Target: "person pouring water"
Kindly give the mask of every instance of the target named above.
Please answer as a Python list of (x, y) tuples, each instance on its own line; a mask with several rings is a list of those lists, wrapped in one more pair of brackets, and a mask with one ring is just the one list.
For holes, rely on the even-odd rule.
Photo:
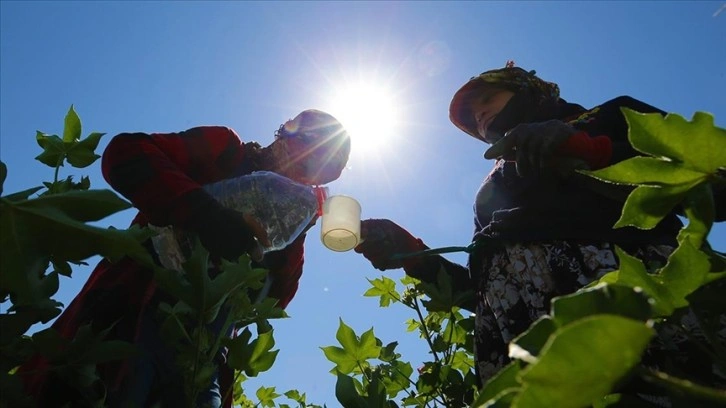
[[(277, 251), (264, 251), (271, 243), (265, 228), (255, 216), (224, 205), (205, 187), (218, 182), (263, 171), (272, 172), (300, 184), (311, 186), (323, 185), (337, 179), (346, 165), (350, 152), (350, 137), (340, 122), (326, 112), (310, 109), (302, 112), (279, 127), (271, 144), (264, 147), (255, 142), (242, 142), (234, 130), (221, 126), (202, 126), (175, 133), (122, 133), (112, 138), (102, 156), (102, 172), (108, 183), (140, 210), (133, 221), (133, 225), (181, 228), (196, 235), (213, 259), (236, 260), (246, 252), (269, 271), (272, 281), (268, 296), (277, 299), (279, 307), (285, 308), (295, 296), (303, 270), (305, 231), (301, 232), (292, 243)], [(186, 406), (181, 378), (174, 365), (173, 351), (162, 342), (154, 313), (163, 295), (154, 282), (152, 272), (128, 258), (115, 263), (103, 260), (96, 266), (85, 285), (53, 325), (63, 338), (72, 339), (80, 327), (90, 323), (98, 330), (113, 327), (105, 339), (127, 341), (138, 347), (141, 354), (137, 357), (98, 366), (99, 374), (107, 390), (106, 406)], [(39, 406), (80, 406), (93, 390), (76, 390), (57, 375), (43, 370), (48, 362), (37, 356), (19, 370), (27, 393), (36, 397)], [(231, 407), (231, 398), (221, 401), (231, 384), (228, 377), (218, 374), (197, 404)]]

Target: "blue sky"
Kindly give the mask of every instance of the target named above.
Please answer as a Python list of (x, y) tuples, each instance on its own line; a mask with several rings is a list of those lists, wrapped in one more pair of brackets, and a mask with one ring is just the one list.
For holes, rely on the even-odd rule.
[[(4, 191), (15, 192), (52, 179), (52, 170), (32, 160), (40, 151), (35, 141), (35, 130), (60, 134), (66, 110), (72, 103), (83, 120), (83, 136), (93, 131), (105, 132), (99, 152), (114, 134), (127, 131), (178, 131), (199, 125), (224, 125), (234, 128), (243, 139), (269, 144), (279, 124), (306, 108), (324, 109), (356, 125), (351, 162), (341, 178), (329, 185), (331, 193), (351, 195), (361, 202), (363, 218), (391, 218), (433, 247), (468, 244), (473, 227), (472, 205), (474, 194), (492, 164), (482, 158), (486, 146), (456, 129), (447, 119), (451, 95), (474, 74), (502, 66), (509, 59), (560, 85), (563, 98), (590, 107), (620, 95), (629, 95), (667, 111), (690, 118), (695, 111), (710, 111), (721, 128), (726, 124), (726, 14), (723, 2), (277, 2), (83, 2), (1, 1), (0, 12), (0, 157), (10, 168)], [(336, 344), (335, 334), (340, 318), (360, 333), (372, 327), (383, 342), (399, 341), (399, 351), (416, 366), (425, 358), (423, 342), (405, 331), (405, 320), (414, 316), (399, 307), (379, 309), (376, 299), (362, 297), (369, 280), (381, 276), (359, 254), (330, 252), (321, 245), (318, 226), (311, 231), (306, 246), (306, 267), (298, 295), (287, 309), (292, 318), (273, 323), (280, 353), (273, 369), (250, 382), (250, 396), (259, 384), (306, 392), (310, 402), (335, 406), (333, 368), (318, 347)], [(82, 267), (62, 281), (58, 299), (67, 304), (91, 272)], [(97, 163), (83, 170), (63, 169), (61, 175), (90, 175), (93, 188), (107, 188)], [(715, 249), (726, 250), (726, 227), (719, 223), (709, 237)], [(104, 220), (107, 225), (126, 227), (135, 213), (130, 210)], [(362, 102), (361, 93), (380, 95), (372, 104), (349, 108), (351, 96)], [(449, 259), (465, 262), (464, 254), (452, 254)], [(401, 270), (386, 274), (399, 279)]]

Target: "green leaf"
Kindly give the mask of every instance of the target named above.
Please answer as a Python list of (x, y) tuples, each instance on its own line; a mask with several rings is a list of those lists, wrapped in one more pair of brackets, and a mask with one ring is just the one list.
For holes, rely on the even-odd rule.
[(693, 247), (691, 243), (686, 241), (681, 244), (670, 256), (666, 265), (657, 274), (648, 274), (644, 266), (640, 260), (627, 254), (620, 248), (615, 249), (620, 262), (620, 269), (615, 280), (619, 284), (641, 289), (654, 300), (652, 305), (654, 316), (669, 316), (674, 310), (688, 305), (686, 297), (704, 283), (710, 268), (707, 255)]
[(33, 194), (44, 188), (42, 187), (35, 187), (20, 192), (14, 193), (1, 198), (10, 202), (14, 202), (26, 200)]
[(75, 221), (87, 222), (100, 220), (108, 216), (120, 211), (131, 208), (131, 204), (121, 198), (114, 192), (110, 190), (88, 190), (86, 191), (70, 191), (64, 194), (45, 196), (23, 202), (13, 203), (15, 207), (22, 211), (34, 214), (42, 214), (52, 212), (58, 212), (67, 217)]
[(421, 323), (417, 320), (413, 319), (408, 319), (407, 321), (406, 319), (407, 326), (406, 331), (409, 332), (417, 330), (421, 327)]
[(367, 408), (366, 401), (357, 392), (354, 381), (351, 377), (338, 373), (335, 390), (335, 394), (336, 398), (343, 408)]
[(392, 342), (382, 348), (380, 354), (378, 358), (382, 361), (386, 362), (390, 362), (398, 358), (400, 355), (395, 352), (395, 348), (396, 348), (399, 342)]
[(691, 122), (686, 121), (682, 116), (670, 113), (664, 117), (657, 113), (647, 114), (642, 114), (626, 108), (622, 109), (629, 126), (629, 138), (632, 146), (639, 151), (657, 157), (666, 157), (682, 163), (686, 167), (702, 173), (715, 173), (719, 167), (726, 167), (726, 156), (723, 152), (726, 145), (726, 130), (715, 127), (713, 115), (703, 112), (695, 112)]
[(513, 403), (516, 396), (518, 395), (519, 391), (518, 389), (508, 389), (503, 391), (481, 408), (509, 408), (514, 406)]
[(261, 387), (257, 390), (256, 395), (261, 405), (265, 407), (274, 407), (275, 405), (274, 400), (281, 396), (276, 392), (275, 387)]
[(517, 361), (513, 361), (491, 378), (486, 383), (477, 396), (472, 406), (480, 406), (493, 399), (504, 392), (515, 390), (518, 390), (521, 386), (518, 377), (521, 371), (521, 363)]
[(403, 277), (398, 280), (405, 286), (414, 286), (420, 282), (419, 280), (408, 275), (404, 275)]
[(413, 368), (409, 362), (393, 361), (388, 368), (388, 375), (381, 378), (381, 380), (385, 387), (389, 396), (394, 397), (401, 391), (406, 390), (410, 384), (410, 378), (413, 373)]
[(683, 242), (683, 238), (687, 238), (696, 247), (701, 247), (710, 231), (715, 219), (715, 204), (712, 190), (710, 185), (704, 183), (697, 186), (688, 192), (683, 203), (684, 213), (688, 217), (689, 223), (679, 236), (679, 242)]
[(443, 267), (438, 271), (436, 284), (423, 282), (419, 283), (428, 297), (429, 296), (430, 300), (422, 302), (429, 312), (449, 312), (464, 303), (469, 297), (473, 295), (473, 291), (458, 292), (454, 292), (452, 286), (452, 278)]
[(445, 340), (447, 344), (465, 344), (467, 339), (467, 333), (465, 329), (456, 323), (458, 322), (453, 320), (449, 320), (442, 334), (442, 338)]
[(651, 308), (648, 297), (639, 290), (635, 290), (631, 287), (613, 284), (601, 284), (590, 288), (581, 290), (574, 294), (557, 297), (552, 300), (552, 314), (555, 321), (560, 327), (585, 317), (597, 314), (608, 314), (626, 317), (636, 320), (645, 321), (651, 318)]
[(460, 349), (454, 353), (450, 364), (453, 369), (459, 370), (463, 372), (466, 372), (474, 368), (474, 363), (473, 354), (471, 350), (465, 350)]
[(65, 117), (64, 124), (63, 138), (63, 142), (69, 143), (75, 141), (79, 139), (81, 135), (81, 122), (79, 117), (75, 111), (72, 104), (68, 112)]
[(273, 365), (279, 350), (271, 350), (275, 343), (272, 331), (265, 333), (259, 334), (256, 339), (248, 343), (251, 336), (251, 331), (246, 327), (240, 335), (232, 339), (224, 339), (229, 348), (228, 355), (228, 365), (237, 370), (244, 371), (246, 375), (254, 377), (261, 372), (266, 371)]
[(83, 168), (89, 166), (102, 156), (95, 153), (95, 152), (100, 140), (104, 133), (99, 133), (95, 132), (79, 142), (75, 143), (67, 150), (66, 157), (68, 163), (77, 168)]
[(522, 370), (519, 378), (523, 385), (521, 392), (514, 400), (514, 406), (525, 407), (533, 406), (572, 407), (588, 406), (605, 395), (640, 361), (641, 355), (655, 333), (653, 329), (644, 323), (619, 316), (607, 315), (597, 315), (576, 321), (558, 330), (552, 337), (543, 350), (537, 362)]
[(380, 298), (379, 303), (381, 307), (388, 307), (392, 303), (398, 302), (401, 299), (399, 299), (395, 281), (387, 277), (383, 277), (380, 279), (368, 280), (372, 285), (373, 287), (367, 290), (363, 295), (370, 297), (379, 296)]
[(365, 332), (358, 338), (353, 330), (340, 319), (339, 326), (336, 337), (342, 347), (330, 346), (321, 348), (327, 359), (336, 364), (335, 370), (343, 374), (348, 374), (355, 371), (360, 371), (360, 367), (366, 367), (368, 359), (378, 358), (381, 352), (381, 346), (378, 345), (379, 341), (375, 337), (372, 329)]
[(42, 330), (35, 333), (31, 336), (35, 350), (43, 356), (52, 361), (59, 359), (64, 356), (70, 342), (70, 341), (60, 336), (57, 330), (53, 328), (49, 328)]
[(628, 254), (620, 248), (616, 248), (616, 253), (620, 263), (620, 268), (618, 272), (616, 283), (634, 288), (639, 288), (644, 291), (647, 295), (654, 299), (653, 312), (655, 316), (666, 316), (671, 314), (674, 309), (674, 306), (668, 292), (668, 290), (662, 283), (652, 276), (648, 274), (642, 261)]
[(68, 277), (71, 277), (72, 271), (71, 267), (69, 263), (70, 262), (62, 261), (52, 261), (53, 269), (54, 267), (54, 272), (56, 272), (61, 275)]
[(305, 407), (306, 396), (304, 393), (302, 394), (297, 390), (290, 390), (286, 392), (285, 391), (284, 396), (301, 404)]
[(667, 263), (660, 271), (658, 276), (659, 280), (668, 291), (670, 301), (674, 308), (684, 307), (688, 305), (687, 297), (705, 283), (705, 281), (710, 269), (710, 263), (707, 255), (694, 247), (690, 241), (683, 241), (669, 257)]
[(355, 349), (357, 357), (362, 360), (377, 358), (380, 354), (381, 347), (378, 340), (375, 336), (372, 328), (362, 334), (358, 343)]
[(34, 309), (29, 310), (25, 309), (11, 313), (6, 313), (0, 314), (0, 348), (5, 347), (15, 340), (19, 338), (24, 334), (35, 324), (43, 320), (48, 321), (60, 314), (62, 304), (56, 302), (54, 310), (56, 315), (48, 315), (49, 319), (45, 320), (43, 314)]
[(128, 230), (105, 229), (85, 224), (86, 222), (99, 220), (122, 209), (128, 208), (129, 204), (116, 196), (113, 192), (105, 190), (97, 191), (87, 191), (76, 191), (14, 202), (3, 201), (0, 207), (0, 245), (3, 249), (3, 255), (0, 259), (0, 290), (22, 290), (23, 283), (27, 280), (27, 271), (29, 267), (39, 262), (48, 264), (44, 254), (53, 254), (54, 262), (71, 261), (80, 261), (94, 255), (100, 254), (114, 261), (126, 255), (130, 255), (146, 265), (154, 266), (148, 251), (140, 244), (151, 235), (150, 231), (133, 227)]
[(357, 367), (357, 360), (350, 355), (345, 349), (335, 346), (320, 347), (328, 360), (336, 364), (336, 365), (332, 371), (342, 374), (351, 374)]
[(372, 371), (365, 392), (366, 391), (367, 396), (365, 399), (367, 408), (382, 408), (387, 407), (386, 398), (387, 393), (383, 384), (381, 381), (381, 375), (380, 370), (376, 369)]
[(557, 297), (552, 300), (552, 316), (543, 316), (533, 323), (525, 332), (513, 339), (509, 346), (510, 357), (519, 359), (533, 364), (551, 336), (557, 329), (580, 319), (601, 314), (618, 315), (636, 320), (645, 321), (651, 317), (651, 308), (649, 298), (643, 294), (641, 290), (622, 285), (601, 283), (569, 295)]
[(695, 187), (697, 182), (678, 185), (660, 187), (644, 186), (640, 186), (634, 189), (628, 197), (622, 211), (621, 217), (613, 227), (616, 228), (627, 226), (632, 226), (643, 229), (652, 229), (667, 215), (671, 212), (676, 205), (681, 202), (691, 188)]
[(1, 197), (3, 192), (4, 187), (4, 183), (7, 177), (7, 167), (5, 163), (1, 161), (0, 162), (0, 195)]
[(641, 184), (655, 186), (670, 185), (691, 184), (707, 180), (707, 174), (689, 169), (678, 163), (650, 157), (635, 157), (596, 171), (583, 171), (583, 173), (591, 175), (600, 180), (619, 183), (636, 185)]
[(34, 158), (47, 166), (54, 168), (61, 166), (63, 166), (63, 162), (66, 150), (66, 146), (61, 138), (56, 135), (48, 135), (38, 131), (36, 133), (36, 140), (39, 145), (44, 151), (39, 155)]
[(719, 338), (718, 332), (723, 329), (723, 323), (722, 319), (726, 314), (726, 302), (723, 301), (724, 293), (726, 293), (726, 278), (722, 276), (722, 278), (705, 284), (692, 293), (687, 296), (687, 300), (690, 306), (690, 309), (697, 318), (700, 328), (707, 339), (715, 339), (709, 342), (715, 355), (713, 359), (713, 364), (722, 370), (726, 369), (726, 345), (717, 339)]
[(518, 359), (527, 362), (534, 362), (542, 349), (551, 335), (556, 331), (557, 327), (554, 320), (549, 316), (545, 315), (536, 320), (527, 330), (512, 340), (509, 345), (509, 356), (514, 359)]
[(655, 406), (645, 400), (633, 395), (625, 394), (610, 394), (605, 396), (601, 399), (593, 402), (593, 408), (603, 408), (607, 407), (624, 408), (655, 408)]

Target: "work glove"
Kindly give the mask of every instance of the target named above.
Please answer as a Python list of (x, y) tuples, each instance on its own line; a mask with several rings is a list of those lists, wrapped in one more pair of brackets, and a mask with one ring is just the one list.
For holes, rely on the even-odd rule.
[(265, 230), (261, 223), (255, 217), (223, 206), (213, 198), (203, 209), (199, 211), (193, 223), (193, 229), (197, 234), (202, 244), (212, 256), (216, 256), (231, 261), (236, 261), (241, 255), (248, 253), (253, 260), (261, 262), (263, 254), (262, 245), (269, 247), (270, 243)]
[(391, 259), (394, 254), (405, 254), (427, 249), (420, 239), (416, 238), (403, 228), (390, 220), (386, 219), (369, 219), (361, 221), (361, 244), (355, 247), (355, 252), (363, 254), (364, 257), (370, 261), (374, 268), (382, 271), (401, 268), (408, 265), (413, 260), (409, 259), (405, 261), (398, 259)]
[(561, 174), (566, 174), (576, 169), (587, 168), (587, 164), (581, 159), (558, 157), (557, 152), (561, 145), (577, 132), (575, 128), (559, 120), (551, 120), (543, 122), (520, 124), (505, 133), (503, 137), (494, 144), (485, 152), (484, 157), (488, 159), (504, 158), (506, 160), (515, 159), (517, 174), (522, 177), (542, 175), (546, 170), (555, 171)]

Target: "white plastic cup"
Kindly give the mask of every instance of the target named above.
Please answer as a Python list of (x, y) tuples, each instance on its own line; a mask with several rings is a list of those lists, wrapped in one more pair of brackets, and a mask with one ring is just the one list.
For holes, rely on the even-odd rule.
[(351, 250), (359, 244), (361, 240), (360, 233), (360, 224), (361, 206), (354, 198), (342, 195), (338, 195), (328, 197), (323, 204), (323, 210), (321, 226), (321, 242), (329, 249), (339, 252), (343, 252)]

